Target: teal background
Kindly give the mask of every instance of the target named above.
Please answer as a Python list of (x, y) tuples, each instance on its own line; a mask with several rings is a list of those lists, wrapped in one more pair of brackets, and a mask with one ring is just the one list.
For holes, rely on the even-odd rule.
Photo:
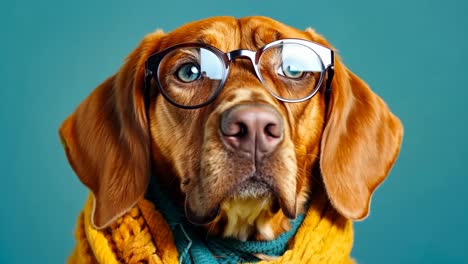
[(133, 50), (144, 35), (158, 28), (169, 31), (189, 21), (217, 15), (231, 15), (239, 17), (250, 15), (266, 15), (298, 28), (313, 27), (338, 48), (347, 66), (369, 83), (403, 121), (405, 128), (404, 143), (398, 160), (388, 179), (374, 195), (371, 215), (366, 221), (355, 224), (355, 244), (353, 255), (361, 263), (468, 263), (468, 213), (466, 192), (467, 134), (468, 114), (466, 102), (468, 77), (467, 2), (452, 0), (441, 1), (407, 0), (381, 1), (370, 0), (300, 1), (170, 1), (161, 3), (154, 1), (33, 1), (3, 1), (0, 5), (0, 125), (0, 169), (1, 173), (0, 194), (0, 263), (63, 263), (74, 245), (73, 232), (76, 218), (83, 205), (87, 191), (74, 175), (64, 155), (57, 133), (58, 126), (96, 86), (119, 68), (124, 57)]

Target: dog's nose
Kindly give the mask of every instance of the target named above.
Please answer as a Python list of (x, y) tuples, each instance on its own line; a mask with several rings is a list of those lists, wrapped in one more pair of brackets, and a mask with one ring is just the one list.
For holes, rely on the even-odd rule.
[(258, 161), (276, 149), (283, 136), (283, 126), (282, 121), (276, 110), (268, 106), (258, 105), (240, 105), (224, 112), (222, 116), (220, 129), (224, 142), (235, 149), (251, 155)]

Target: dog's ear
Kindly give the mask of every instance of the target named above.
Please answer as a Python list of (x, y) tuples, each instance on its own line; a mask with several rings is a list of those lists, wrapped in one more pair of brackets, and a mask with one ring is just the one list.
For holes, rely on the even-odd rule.
[(150, 169), (150, 139), (143, 97), (144, 75), (144, 64), (147, 57), (155, 51), (159, 39), (163, 34), (160, 30), (146, 36), (140, 44), (128, 57), (124, 64), (115, 75), (106, 80), (100, 85), (81, 103), (73, 114), (66, 119), (60, 128), (59, 132), (65, 147), (68, 160), (81, 181), (90, 189), (94, 196), (94, 206), (91, 221), (96, 228), (103, 228), (130, 209), (144, 193), (148, 184)]
[[(360, 220), (368, 216), (372, 193), (383, 182), (390, 171), (399, 152), (403, 134), (403, 128), (399, 119), (391, 113), (389, 109), (382, 99), (372, 91), (366, 83), (348, 69), (341, 61), (339, 57), (335, 55), (335, 73), (332, 84), (326, 123), (321, 142), (320, 167), (322, 176), (329, 199), (335, 208), (345, 217), (356, 220)], [(312, 40), (328, 47), (332, 47), (324, 38), (309, 27), (306, 31)]]
[(320, 164), (322, 175), (327, 192), (332, 204), (343, 215), (348, 218), (358, 220), (365, 218), (368, 214), (372, 194), (381, 182), (385, 179), (394, 163), (398, 154), (402, 140), (403, 128), (399, 119), (391, 113), (386, 104), (369, 88), (367, 84), (343, 65), (337, 57), (335, 63), (335, 74), (332, 84), (332, 89), (326, 123), (321, 143), (321, 149)]

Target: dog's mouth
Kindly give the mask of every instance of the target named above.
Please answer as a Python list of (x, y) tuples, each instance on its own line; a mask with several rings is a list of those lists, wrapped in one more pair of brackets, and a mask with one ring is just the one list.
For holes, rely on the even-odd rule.
[(209, 204), (210, 203), (202, 204), (200, 210), (193, 210), (191, 204), (187, 196), (185, 203), (185, 211), (187, 219), (192, 223), (198, 225), (203, 225), (208, 224), (217, 218), (221, 211), (222, 206), (225, 201), (240, 200), (258, 200), (259, 202), (270, 201), (270, 212), (275, 213), (282, 209), (284, 214), (291, 219), (295, 218), (295, 204), (294, 207), (294, 211), (290, 210), (291, 206), (282, 196), (278, 194), (277, 189), (274, 184), (265, 180), (261, 177), (254, 175), (240, 183), (232, 186), (230, 191), (225, 194), (218, 202)]

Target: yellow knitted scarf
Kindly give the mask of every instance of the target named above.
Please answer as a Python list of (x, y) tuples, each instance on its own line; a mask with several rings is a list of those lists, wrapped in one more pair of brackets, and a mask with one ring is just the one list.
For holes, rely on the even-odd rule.
[[(127, 213), (105, 229), (99, 230), (94, 229), (90, 222), (93, 200), (90, 194), (83, 211), (79, 216), (75, 234), (77, 243), (67, 263), (77, 264), (100, 263), (106, 264), (123, 263), (163, 263), (167, 264), (178, 263), (178, 254), (169, 225), (155, 208), (152, 202), (142, 199)], [(303, 222), (298, 231), (289, 243), (288, 250), (281, 256), (273, 260), (258, 262), (260, 263), (355, 263), (350, 257), (353, 240), (352, 222), (339, 215), (329, 204), (325, 197), (313, 202), (309, 209)]]

